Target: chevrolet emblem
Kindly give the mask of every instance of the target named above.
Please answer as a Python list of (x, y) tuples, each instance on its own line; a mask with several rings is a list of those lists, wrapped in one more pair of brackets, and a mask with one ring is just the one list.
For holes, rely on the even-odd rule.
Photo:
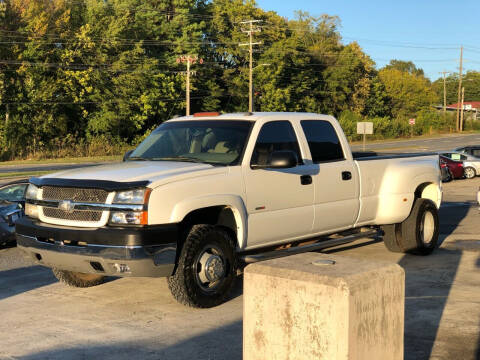
[(73, 213), (75, 206), (76, 205), (69, 200), (63, 200), (65, 201), (60, 201), (58, 205), (58, 208), (68, 213)]

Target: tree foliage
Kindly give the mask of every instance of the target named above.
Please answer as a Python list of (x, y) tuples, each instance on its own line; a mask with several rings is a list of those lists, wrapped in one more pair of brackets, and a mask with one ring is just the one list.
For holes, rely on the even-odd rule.
[[(192, 111), (245, 111), (248, 107), (248, 47), (238, 45), (248, 42), (246, 19), (256, 19), (254, 41), (262, 44), (255, 46), (254, 65), (255, 109), (261, 111), (304, 111), (331, 114), (344, 119), (375, 119), (381, 129), (397, 129), (404, 116), (414, 116), (439, 101), (438, 81), (431, 85), (423, 75), (423, 71), (410, 62), (395, 60), (378, 72), (371, 58), (355, 42), (344, 44), (339, 33), (340, 18), (323, 14), (317, 18), (301, 11), (290, 21), (273, 12), (261, 10), (253, 0), (155, 0), (151, 1), (131, 0), (0, 0), (0, 120), (1, 157), (20, 156), (66, 144), (135, 144), (150, 130), (165, 120), (185, 112), (185, 64), (176, 62), (179, 57), (186, 54), (197, 55), (204, 63), (192, 65), (191, 102)], [(480, 99), (480, 76), (473, 72), (466, 75), (466, 99)], [(454, 93), (455, 75), (449, 77), (449, 96)]]
[(389, 64), (385, 66), (385, 69), (393, 69), (401, 71), (399, 72), (404, 72), (421, 77), (423, 77), (424, 73), (423, 69), (419, 68), (417, 68), (415, 64), (411, 61), (404, 61), (400, 60), (392, 59)]
[(384, 84), (386, 92), (391, 100), (392, 108), (391, 110), (394, 117), (412, 117), (419, 111), (428, 108), (439, 101), (438, 97), (431, 87), (429, 81), (422, 76), (417, 75), (391, 68), (386, 67), (379, 71), (379, 79)]
[[(466, 88), (464, 89), (464, 101), (480, 101), (480, 72), (476, 71), (469, 71), (463, 75), (462, 82), (462, 87)], [(459, 75), (457, 72), (446, 77), (445, 81), (446, 87), (446, 91), (447, 105), (457, 103), (458, 101), (458, 95)], [(444, 86), (443, 77), (433, 82), (432, 86), (434, 90), (442, 101), (443, 104), (443, 96)]]

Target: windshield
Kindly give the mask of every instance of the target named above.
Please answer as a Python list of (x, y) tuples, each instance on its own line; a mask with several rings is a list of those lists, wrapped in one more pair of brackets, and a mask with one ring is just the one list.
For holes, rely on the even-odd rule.
[(25, 191), (28, 184), (13, 184), (0, 188), (0, 201), (6, 201), (15, 202), (24, 201), (25, 197)]
[(174, 121), (164, 123), (155, 130), (133, 151), (128, 160), (182, 161), (224, 165), (235, 165), (240, 162), (252, 124), (248, 121), (232, 121), (212, 120), (200, 121)]

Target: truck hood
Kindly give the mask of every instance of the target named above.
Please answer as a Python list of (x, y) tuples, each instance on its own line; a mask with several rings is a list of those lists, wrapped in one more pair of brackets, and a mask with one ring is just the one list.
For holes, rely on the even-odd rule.
[(128, 161), (126, 162), (72, 169), (42, 176), (42, 178), (54, 178), (86, 180), (105, 180), (122, 182), (143, 181), (150, 181), (153, 187), (166, 183), (199, 176), (204, 176), (228, 172), (228, 168), (223, 166), (214, 166), (207, 164), (185, 162), (165, 161)]

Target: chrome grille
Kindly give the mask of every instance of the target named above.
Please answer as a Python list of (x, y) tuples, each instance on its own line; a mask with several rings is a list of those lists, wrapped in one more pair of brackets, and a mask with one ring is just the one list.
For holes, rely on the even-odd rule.
[(44, 216), (52, 218), (67, 220), (87, 222), (97, 222), (101, 220), (102, 215), (102, 211), (97, 211), (89, 210), (83, 211), (76, 210), (72, 212), (67, 212), (63, 210), (55, 208), (44, 207), (43, 210)]
[(104, 203), (105, 203), (108, 195), (107, 191), (100, 189), (74, 188), (59, 187), (49, 186), (43, 186), (43, 200), (70, 200), (74, 202)]

